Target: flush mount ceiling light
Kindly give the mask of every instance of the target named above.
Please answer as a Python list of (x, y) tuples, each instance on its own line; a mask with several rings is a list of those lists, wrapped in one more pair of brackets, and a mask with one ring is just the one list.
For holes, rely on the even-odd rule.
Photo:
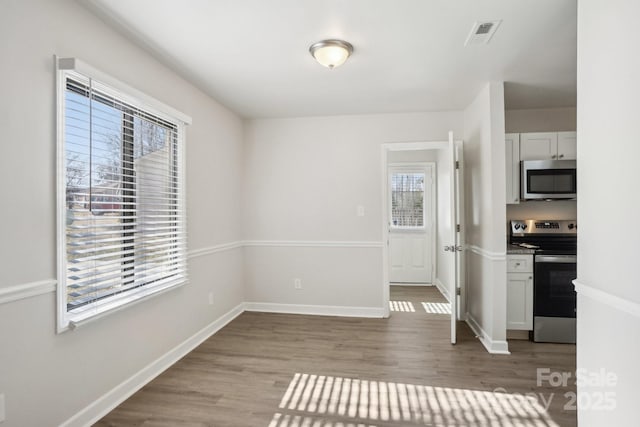
[(311, 45), (309, 51), (314, 58), (322, 65), (328, 68), (332, 69), (341, 65), (346, 61), (353, 51), (353, 46), (346, 41), (334, 39), (329, 39), (320, 41)]

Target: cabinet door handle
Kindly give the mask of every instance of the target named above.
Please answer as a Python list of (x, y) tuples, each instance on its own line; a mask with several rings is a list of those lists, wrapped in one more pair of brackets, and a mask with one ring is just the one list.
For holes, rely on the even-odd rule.
[(522, 264), (520, 262), (516, 262), (515, 265), (515, 266), (519, 266)]
[(551, 157), (552, 159), (556, 159), (557, 155), (552, 155)]
[(530, 280), (534, 277), (531, 276), (529, 276), (529, 280)]
[(559, 158), (563, 158), (564, 156), (564, 154), (560, 154), (559, 157)]

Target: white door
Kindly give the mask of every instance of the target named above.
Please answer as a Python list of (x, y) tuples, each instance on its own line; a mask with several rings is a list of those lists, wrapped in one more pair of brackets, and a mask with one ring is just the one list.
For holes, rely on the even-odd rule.
[(390, 167), (389, 172), (389, 282), (394, 283), (413, 283), (428, 284), (432, 283), (433, 268), (434, 224), (434, 185), (433, 178), (434, 172), (433, 165), (425, 165), (418, 167)]
[(450, 161), (449, 167), (452, 180), (450, 199), (451, 222), (454, 226), (449, 237), (451, 244), (447, 245), (443, 248), (445, 254), (442, 256), (453, 256), (454, 262), (449, 264), (453, 270), (449, 277), (455, 278), (451, 282), (449, 290), (451, 309), (451, 343), (455, 344), (457, 340), (457, 321), (460, 316), (460, 310), (461, 294), (464, 287), (463, 281), (465, 276), (464, 265), (464, 247), (465, 243), (464, 238), (464, 177), (463, 173), (464, 169), (462, 142), (454, 142), (452, 131), (449, 135)]

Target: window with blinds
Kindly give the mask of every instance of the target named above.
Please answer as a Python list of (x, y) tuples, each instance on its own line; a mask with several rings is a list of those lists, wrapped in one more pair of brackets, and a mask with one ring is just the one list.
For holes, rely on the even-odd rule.
[(182, 123), (160, 114), (106, 85), (74, 71), (63, 70), (60, 81), (59, 112), (63, 130), (59, 135), (59, 190), (63, 192), (64, 206), (60, 214), (64, 219), (63, 232), (59, 232), (61, 258), (59, 309), (62, 315), (60, 326), (64, 328), (154, 293), (185, 283), (186, 279), (186, 230), (181, 163)]
[(391, 210), (392, 226), (400, 228), (420, 228), (424, 227), (424, 209), (425, 173), (393, 173), (391, 176)]

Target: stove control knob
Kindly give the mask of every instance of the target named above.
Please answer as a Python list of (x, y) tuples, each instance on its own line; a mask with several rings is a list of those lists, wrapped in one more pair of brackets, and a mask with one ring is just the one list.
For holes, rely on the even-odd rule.
[(520, 229), (520, 224), (518, 223), (517, 222), (514, 226), (515, 229), (518, 230)]
[(578, 227), (574, 224), (572, 223), (568, 225), (568, 227), (570, 230), (574, 230), (572, 229), (576, 228)]
[(524, 231), (527, 227), (527, 225), (526, 224), (522, 224), (522, 226), (521, 226)]

